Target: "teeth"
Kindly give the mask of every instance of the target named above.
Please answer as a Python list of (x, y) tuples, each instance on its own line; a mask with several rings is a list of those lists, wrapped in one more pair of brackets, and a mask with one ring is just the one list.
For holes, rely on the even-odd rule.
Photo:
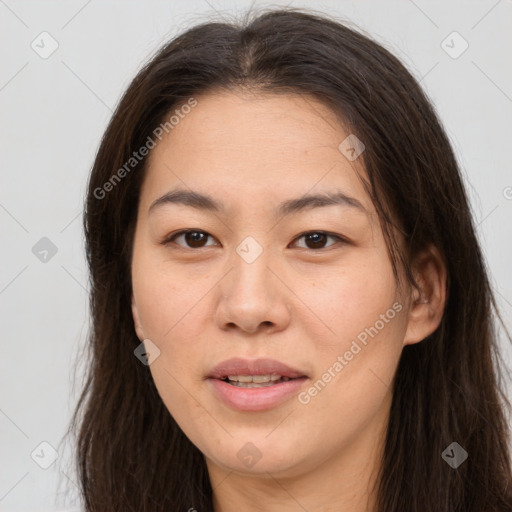
[(265, 387), (272, 386), (279, 383), (288, 381), (291, 379), (288, 377), (281, 377), (280, 375), (272, 374), (265, 375), (245, 376), (242, 375), (238, 376), (227, 376), (228, 383), (234, 386), (239, 387), (250, 388)]
[[(265, 375), (259, 375), (249, 376), (245, 375), (233, 376), (227, 376), (230, 381), (246, 383), (262, 383), (275, 382), (281, 379), (281, 375), (271, 374)], [(289, 380), (288, 377), (282, 377), (283, 380)]]
[(248, 383), (236, 381), (229, 381), (230, 385), (232, 385), (236, 387), (251, 388), (256, 388), (267, 387), (275, 385), (275, 383), (273, 382), (259, 383), (252, 382)]
[(257, 375), (259, 376), (254, 376), (252, 377), (252, 381), (255, 383), (263, 383), (270, 382), (271, 380), (271, 376), (267, 375)]

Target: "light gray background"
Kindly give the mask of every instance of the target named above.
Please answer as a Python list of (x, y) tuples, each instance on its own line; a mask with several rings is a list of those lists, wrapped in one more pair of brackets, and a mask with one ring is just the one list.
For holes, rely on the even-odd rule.
[[(0, 421), (1, 434), (0, 507), (4, 512), (78, 510), (73, 501), (75, 475), (69, 466), (69, 445), (60, 445), (81, 385), (82, 369), (78, 368), (76, 389), (72, 387), (74, 363), (87, 331), (87, 282), (81, 221), (84, 187), (101, 136), (117, 100), (143, 62), (164, 40), (217, 12), (242, 13), (251, 2), (211, 0), (151, 2), (102, 1), (32, 2), (0, 0), (0, 73), (1, 165), (0, 214), (3, 264), (0, 268), (0, 295), (2, 330)], [(433, 99), (452, 141), (467, 182), (480, 237), (507, 328), (512, 325), (512, 172), (512, 67), (508, 59), (512, 42), (512, 4), (509, 0), (468, 2), (430, 2), (420, 0), (346, 2), (339, 1), (254, 3), (258, 5), (287, 5), (312, 7), (352, 21), (368, 32), (403, 60)], [(60, 451), (58, 461), (45, 471), (31, 459), (31, 453), (44, 440)], [(42, 59), (30, 46), (43, 30), (49, 32), (60, 46), (48, 59)], [(446, 53), (440, 44), (455, 30), (470, 44), (467, 50), (455, 60)], [(43, 264), (31, 250), (42, 237), (48, 237), (57, 247), (58, 253)], [(504, 356), (511, 365), (512, 351), (503, 337)], [(460, 49), (460, 39), (444, 43)], [(71, 490), (67, 504), (63, 501), (66, 486)], [(39, 449), (40, 458), (48, 457), (48, 451)]]

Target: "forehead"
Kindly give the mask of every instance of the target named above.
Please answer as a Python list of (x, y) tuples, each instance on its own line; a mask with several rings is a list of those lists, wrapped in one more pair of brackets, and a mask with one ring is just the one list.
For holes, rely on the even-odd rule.
[(351, 162), (340, 151), (339, 146), (349, 135), (336, 115), (325, 105), (311, 96), (304, 95), (217, 91), (195, 97), (197, 105), (180, 114), (179, 119), (150, 153), (141, 198), (147, 209), (152, 200), (168, 190), (180, 186), (230, 200), (247, 203), (264, 200), (271, 202), (315, 192), (338, 190), (357, 198), (369, 212), (373, 207), (362, 186), (358, 174), (365, 175), (361, 159)]

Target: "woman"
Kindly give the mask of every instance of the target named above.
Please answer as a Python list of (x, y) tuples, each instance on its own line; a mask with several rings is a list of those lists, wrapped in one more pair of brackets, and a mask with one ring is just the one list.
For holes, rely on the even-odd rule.
[(457, 163), (434, 109), (412, 76), (394, 56), (366, 36), (322, 16), (292, 9), (270, 11), (242, 24), (204, 23), (172, 40), (140, 71), (125, 93), (105, 133), (90, 178), (84, 223), (92, 285), (91, 361), (88, 380), (72, 422), (78, 433), (78, 465), (86, 511), (293, 511), (512, 511), (512, 483), (505, 396), (499, 386), (500, 370), (493, 313), (496, 308)]

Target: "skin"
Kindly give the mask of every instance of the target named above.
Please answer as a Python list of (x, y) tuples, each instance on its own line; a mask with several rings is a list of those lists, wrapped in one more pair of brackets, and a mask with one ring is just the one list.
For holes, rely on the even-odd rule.
[[(140, 198), (132, 264), (132, 311), (139, 340), (150, 339), (162, 352), (149, 367), (161, 398), (181, 428), (205, 456), (214, 494), (215, 511), (370, 511), (376, 509), (374, 492), (392, 395), (390, 387), (404, 345), (420, 342), (439, 326), (445, 302), (446, 273), (438, 252), (431, 247), (415, 259), (413, 268), (422, 292), (410, 288), (400, 297), (376, 213), (356, 173), (365, 174), (360, 159), (350, 162), (337, 147), (349, 135), (327, 106), (308, 96), (214, 92), (197, 97), (198, 103), (151, 152)], [(349, 349), (354, 340), (398, 302), (402, 309), (305, 405), (295, 396), (271, 410), (241, 413), (218, 401), (205, 377), (216, 364), (231, 357), (274, 358), (302, 371), (310, 377), (301, 390), (308, 390)], [(368, 212), (340, 205), (312, 208), (276, 218), (274, 210), (278, 203), (307, 194), (338, 190), (358, 200)], [(225, 204), (225, 211), (213, 213), (178, 204), (166, 204), (148, 213), (151, 203), (175, 187), (206, 193)], [(248, 235), (257, 240), (263, 251), (256, 260), (248, 264), (235, 250)], [(246, 466), (236, 455), (250, 441), (262, 456), (252, 467)], [(182, 236), (164, 245), (165, 237), (184, 229), (198, 230), (211, 235), (198, 243)], [(340, 235), (346, 243), (330, 237), (314, 245), (301, 234), (319, 231)]]

